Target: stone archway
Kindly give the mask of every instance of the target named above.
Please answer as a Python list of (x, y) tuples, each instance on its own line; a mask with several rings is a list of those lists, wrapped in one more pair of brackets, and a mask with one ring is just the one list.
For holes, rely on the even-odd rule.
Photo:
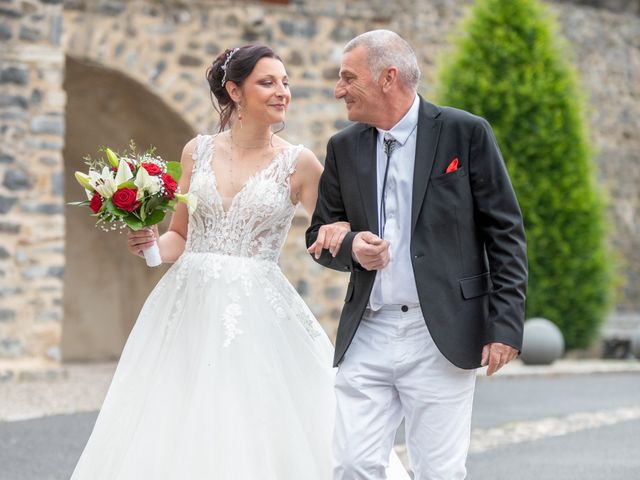
[[(62, 356), (65, 361), (88, 360), (105, 360), (118, 358), (144, 300), (167, 267), (150, 270), (142, 260), (131, 256), (126, 249), (124, 236), (113, 232), (106, 233), (94, 227), (94, 221), (87, 210), (65, 205), (66, 266), (64, 277), (64, 316), (62, 340)], [(63, 152), (65, 168), (65, 202), (81, 200), (84, 194), (73, 178), (74, 170), (86, 171), (83, 158), (87, 154), (95, 155), (100, 144), (116, 149), (122, 149), (128, 145), (130, 139), (134, 139), (139, 147), (156, 146), (158, 153), (166, 159), (178, 160), (183, 146), (194, 134), (193, 129), (161, 100), (142, 85), (119, 72), (67, 56), (64, 88), (67, 94), (65, 147)]]

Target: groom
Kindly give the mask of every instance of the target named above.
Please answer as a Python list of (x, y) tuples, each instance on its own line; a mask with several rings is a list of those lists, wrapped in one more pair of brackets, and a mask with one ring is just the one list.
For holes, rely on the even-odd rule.
[[(325, 169), (320, 181), (317, 205), (306, 239), (309, 250), (321, 265), (351, 273), (337, 335), (335, 352), (337, 412), (334, 439), (334, 480), (383, 480), (396, 429), (404, 417), (408, 452), (415, 480), (452, 480), (465, 478), (476, 367), (487, 364), (489, 376), (516, 357), (521, 346), (527, 273), (525, 236), (520, 210), (492, 130), (486, 120), (461, 110), (433, 105), (415, 93), (420, 77), (416, 57), (408, 43), (392, 31), (375, 30), (356, 37), (344, 49), (335, 96), (345, 101), (349, 120), (358, 122), (333, 136), (328, 142)], [(352, 231), (343, 238), (324, 226), (341, 221), (350, 223)]]

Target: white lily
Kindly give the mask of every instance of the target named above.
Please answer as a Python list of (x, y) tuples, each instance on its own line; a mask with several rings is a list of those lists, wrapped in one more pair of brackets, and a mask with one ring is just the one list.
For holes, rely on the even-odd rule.
[(113, 174), (108, 166), (105, 166), (101, 173), (93, 171), (89, 171), (90, 180), (89, 185), (105, 199), (110, 199), (117, 189), (117, 185), (114, 178)]
[(127, 161), (121, 159), (118, 168), (115, 179), (116, 184), (119, 185), (126, 182), (132, 178), (133, 178), (133, 174), (131, 170)]
[(137, 199), (141, 199), (144, 195), (145, 192), (149, 192), (152, 195), (158, 192), (161, 187), (160, 182), (160, 178), (156, 176), (149, 175), (145, 168), (139, 168), (135, 178), (134, 182), (138, 190)]
[(186, 203), (188, 210), (189, 214), (193, 213), (197, 207), (197, 197), (193, 194), (189, 193), (185, 194), (180, 194), (176, 193), (175, 196), (176, 199), (181, 202)]
[(74, 174), (74, 175), (79, 184), (84, 188), (88, 190), (91, 190), (92, 188), (90, 184), (91, 178), (90, 176), (78, 171), (77, 170)]

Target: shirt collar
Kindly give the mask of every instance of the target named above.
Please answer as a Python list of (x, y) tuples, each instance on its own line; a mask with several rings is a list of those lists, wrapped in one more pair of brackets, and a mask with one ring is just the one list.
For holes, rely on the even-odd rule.
[(416, 127), (418, 122), (419, 109), (420, 103), (418, 94), (416, 95), (410, 108), (402, 119), (388, 131), (378, 129), (378, 138), (382, 141), (385, 133), (388, 133), (394, 137), (400, 145), (404, 145), (405, 143)]

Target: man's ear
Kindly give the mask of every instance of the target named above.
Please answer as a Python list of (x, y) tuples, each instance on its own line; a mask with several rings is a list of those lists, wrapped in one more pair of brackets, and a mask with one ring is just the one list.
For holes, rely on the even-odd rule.
[(391, 87), (397, 82), (398, 74), (398, 69), (394, 66), (390, 66), (383, 71), (380, 76), (380, 85), (384, 93), (388, 92)]

